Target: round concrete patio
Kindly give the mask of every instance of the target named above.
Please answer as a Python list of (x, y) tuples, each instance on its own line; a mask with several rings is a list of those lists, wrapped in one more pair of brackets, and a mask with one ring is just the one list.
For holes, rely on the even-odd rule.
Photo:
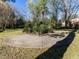
[(22, 34), (24, 35), (19, 35), (15, 37), (8, 37), (5, 41), (4, 39), (4, 44), (15, 47), (28, 48), (45, 48), (53, 46), (55, 43), (64, 39), (64, 38), (69, 34), (65, 35), (65, 37), (60, 37), (62, 38), (57, 37), (57, 38), (46, 35), (41, 36), (37, 35), (27, 34)]

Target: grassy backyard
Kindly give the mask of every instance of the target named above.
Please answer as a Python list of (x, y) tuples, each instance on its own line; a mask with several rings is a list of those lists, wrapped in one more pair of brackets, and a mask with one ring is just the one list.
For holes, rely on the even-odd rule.
[[(7, 31), (0, 33), (0, 59), (34, 59), (41, 54), (49, 49), (50, 48), (18, 48), (9, 46), (2, 44), (3, 40), (4, 39), (8, 37), (9, 36), (14, 36), (24, 34), (23, 32), (22, 34), (22, 30), (10, 30), (12, 31), (8, 30)], [(79, 33), (76, 33), (75, 39), (74, 40), (70, 46), (69, 46), (64, 54), (63, 59), (78, 59), (79, 57), (79, 45), (78, 47), (79, 43)], [(61, 50), (65, 48), (63, 47), (62, 47), (57, 50), (60, 50), (62, 52)], [(51, 54), (56, 54), (57, 52), (55, 51)], [(57, 56), (57, 58), (59, 57), (61, 56)], [(56, 52), (56, 53), (55, 53), (55, 52)]]
[(10, 36), (11, 36), (15, 37), (13, 36), (24, 34), (23, 32), (22, 34), (22, 30), (21, 30), (15, 29), (17, 30), (8, 30), (4, 32), (0, 33), (0, 59), (33, 59), (38, 55), (39, 55), (41, 51), (42, 54), (42, 52), (46, 50), (47, 49), (43, 49), (37, 48), (38, 49), (29, 48), (31, 49), (27, 48), (20, 48), (12, 47), (2, 44), (3, 40)]
[(79, 32), (76, 30), (79, 30), (79, 0), (47, 0), (20, 0), (22, 1), (14, 0), (0, 0), (0, 59), (79, 59)]

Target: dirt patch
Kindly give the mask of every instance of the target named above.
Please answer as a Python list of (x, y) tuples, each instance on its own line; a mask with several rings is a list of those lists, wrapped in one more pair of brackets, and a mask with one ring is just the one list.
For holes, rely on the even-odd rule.
[(11, 37), (7, 38), (4, 42), (4, 44), (11, 46), (17, 47), (28, 48), (45, 48), (50, 47), (56, 43), (56, 42), (64, 39), (67, 35), (65, 37), (57, 38), (51, 37), (47, 35), (41, 36), (35, 35), (26, 34), (22, 35), (19, 35), (15, 37)]

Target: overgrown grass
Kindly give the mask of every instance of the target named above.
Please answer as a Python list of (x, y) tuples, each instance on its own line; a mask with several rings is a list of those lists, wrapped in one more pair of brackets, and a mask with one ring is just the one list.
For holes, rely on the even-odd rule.
[(3, 43), (3, 39), (5, 39), (10, 36), (14, 36), (15, 38), (16, 35), (25, 34), (21, 31), (23, 30), (19, 30), (17, 29), (15, 30), (6, 30), (5, 32), (1, 32), (0, 35), (0, 59), (34, 59), (40, 54), (46, 50), (47, 49), (42, 48), (44, 49), (36, 48), (38, 49), (30, 48), (21, 48), (13, 47), (2, 44)]
[(19, 48), (7, 46), (2, 46), (4, 47), (0, 48), (0, 59), (35, 59), (36, 57), (37, 56), (41, 53), (45, 51), (45, 49), (41, 49), (37, 48), (39, 49), (27, 48)]
[(79, 59), (79, 33), (76, 33), (76, 36), (74, 40), (70, 46), (68, 48), (65, 54), (64, 55), (63, 59)]

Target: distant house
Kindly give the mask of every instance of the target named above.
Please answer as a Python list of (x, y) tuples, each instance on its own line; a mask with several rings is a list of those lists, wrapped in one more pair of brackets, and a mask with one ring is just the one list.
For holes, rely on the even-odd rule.
[(76, 19), (72, 19), (70, 20), (72, 24), (79, 24), (79, 18), (74, 18)]
[(78, 26), (79, 28), (79, 18), (75, 18), (70, 20), (71, 24), (73, 24), (73, 27)]
[[(79, 27), (79, 18), (75, 18), (70, 20), (69, 19), (69, 23), (71, 23), (72, 27), (75, 27), (77, 24)], [(62, 27), (65, 27), (65, 23), (66, 25), (65, 21), (60, 22), (62, 23)], [(68, 23), (68, 25), (69, 25), (69, 24)]]

